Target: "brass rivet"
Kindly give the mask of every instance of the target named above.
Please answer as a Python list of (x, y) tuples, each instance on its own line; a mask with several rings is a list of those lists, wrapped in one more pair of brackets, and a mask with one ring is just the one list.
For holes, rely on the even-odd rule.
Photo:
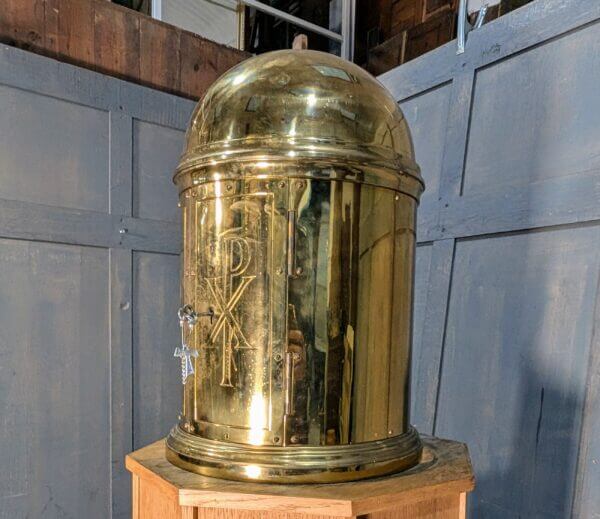
[(273, 439), (273, 443), (277, 444), (280, 443), (280, 438), (277, 436), (276, 435)]
[(293, 443), (298, 443), (299, 439), (297, 435), (292, 435), (290, 438), (290, 442)]
[(393, 434), (393, 430), (388, 430), (388, 434), (391, 435)]
[(280, 188), (284, 188), (286, 184), (285, 181), (280, 181), (278, 185), (279, 185)]
[(278, 268), (277, 270), (277, 274), (281, 275), (282, 273), (283, 275), (283, 270), (282, 268)]
[(295, 274), (297, 275), (301, 275), (303, 272), (303, 271), (302, 267), (297, 267), (295, 270)]
[(305, 184), (301, 181), (297, 181), (299, 182), (296, 182), (296, 187), (298, 188), (302, 188), (304, 185)]
[(395, 198), (396, 202), (397, 201), (400, 199), (399, 195), (396, 195)]
[(182, 206), (181, 201), (180, 203), (179, 201), (177, 205), (180, 209)]
[(276, 353), (274, 356), (274, 360), (278, 362), (282, 360), (282, 355), (280, 353)]
[(234, 187), (230, 184), (227, 184), (226, 187), (227, 191), (231, 191), (233, 188)]

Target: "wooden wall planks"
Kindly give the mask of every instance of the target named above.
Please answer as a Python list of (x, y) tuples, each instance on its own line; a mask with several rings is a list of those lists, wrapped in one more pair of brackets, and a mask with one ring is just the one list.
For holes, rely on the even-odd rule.
[(173, 343), (179, 332), (178, 320), (173, 317), (173, 310), (179, 307), (179, 283), (174, 283), (179, 277), (179, 255), (139, 252), (133, 253), (133, 402), (133, 427), (134, 449), (140, 448), (166, 435), (176, 420), (181, 404), (182, 386), (180, 380), (168, 366), (173, 367)]
[(243, 52), (214, 42), (104, 0), (3, 0), (0, 21), (0, 42), (5, 43), (134, 82), (193, 99), (200, 98), (213, 81), (224, 72), (250, 55)]
[[(0, 32), (3, 36), (3, 41), (7, 43), (14, 44), (18, 42), (23, 46), (34, 51), (42, 51), (46, 49), (45, 11), (45, 3), (42, 1), (28, 1), (6, 0), (3, 4), (3, 14), (0, 20)], [(56, 18), (51, 14), (49, 21), (50, 26), (55, 26), (56, 22)], [(50, 48), (54, 47), (54, 41), (50, 35), (48, 42)]]
[(110, 507), (108, 482), (111, 475), (109, 398), (110, 388), (108, 292), (109, 288), (108, 250), (100, 248), (5, 239), (0, 239), (0, 405), (0, 460), (4, 469), (0, 476), (0, 515), (2, 519), (28, 517), (107, 517)]
[(123, 9), (115, 9), (112, 3), (104, 1), (94, 2), (94, 64), (97, 71), (124, 79), (129, 79), (135, 82), (140, 80), (140, 60), (141, 56), (140, 41), (140, 17), (133, 15), (130, 11)]
[(600, 4), (592, 0), (538, 0), (469, 34), (465, 53), (457, 56), (455, 41), (379, 77), (397, 98), (413, 130), (417, 160), (422, 164), (425, 182), (433, 190), (424, 198), (419, 214), (413, 386), (413, 421), (423, 430), (469, 443), (478, 485), (470, 500), (472, 516), (503, 519), (508, 517), (589, 519), (600, 517), (600, 483), (599, 396), (600, 392), (598, 313), (600, 266), (600, 168), (597, 137), (600, 106), (597, 94), (600, 66)]
[[(466, 53), (457, 58), (453, 43), (385, 75), (382, 79), (395, 94), (414, 129), (417, 158), (425, 165), (424, 177), (433, 187), (420, 213), (415, 326), (414, 416), (420, 429), (468, 441), (481, 485), (470, 500), (475, 517), (597, 517), (600, 506), (600, 442), (598, 310), (600, 187), (598, 166), (589, 154), (587, 170), (567, 161), (564, 179), (545, 176), (544, 141), (530, 140), (526, 156), (539, 160), (536, 177), (505, 183), (504, 168), (486, 172), (491, 184), (460, 190), (466, 166), (471, 180), (480, 172), (465, 154), (474, 130), (469, 125), (471, 108), (492, 102), (494, 80), (482, 91), (482, 78), (502, 77), (502, 67), (520, 67), (518, 60), (549, 43), (563, 51), (529, 62), (526, 72), (535, 76), (537, 67), (552, 66), (560, 75), (562, 61), (584, 59), (587, 63), (569, 83), (570, 104), (576, 107), (578, 93), (591, 101), (570, 124), (586, 121), (600, 110), (596, 98), (588, 93), (597, 80), (598, 57), (580, 45), (598, 39), (600, 4), (592, 0), (539, 0), (470, 34)], [(84, 509), (89, 517), (128, 517), (129, 493), (122, 464), (124, 453), (170, 425), (171, 417), (150, 412), (158, 396), (135, 376), (136, 366), (151, 371), (153, 359), (163, 359), (163, 370), (173, 371), (167, 360), (177, 337), (176, 329), (133, 335), (131, 328), (159, 311), (151, 297), (157, 291), (171, 299), (179, 284), (174, 263), (180, 247), (178, 224), (172, 220), (172, 200), (156, 196), (167, 187), (178, 138), (194, 106), (192, 102), (15, 49), (0, 46), (0, 84), (8, 109), (0, 110), (0, 124), (36, 139), (36, 150), (15, 147), (10, 132), (0, 132), (0, 170), (4, 176), (0, 206), (1, 261), (0, 292), (20, 294), (16, 301), (23, 313), (9, 314), (16, 300), (8, 296), (0, 298), (0, 358), (13, 377), (0, 377), (1, 395), (19, 394), (21, 409), (11, 408), (0, 417), (0, 462), (13, 468), (0, 487), (0, 519), (39, 514), (51, 497), (44, 489), (45, 480), (52, 479), (52, 502), (44, 517), (60, 517), (60, 508), (77, 518)], [(35, 1), (0, 19), (1, 28), (33, 46), (72, 51), (80, 29), (62, 30), (60, 10), (72, 0), (47, 0), (45, 6), (58, 4), (59, 12), (45, 10), (45, 25), (32, 36), (28, 19), (40, 20)], [(62, 334), (29, 341), (18, 315), (62, 304), (63, 291), (81, 303), (68, 307), (73, 322), (82, 321), (86, 340)], [(76, 166), (69, 175), (59, 166), (65, 158), (41, 125), (56, 109), (56, 102), (85, 128), (67, 153)], [(202, 61), (191, 54), (181, 72), (200, 89), (228, 55)], [(32, 347), (53, 370), (27, 393), (21, 391), (29, 377), (21, 346)], [(59, 408), (61, 421), (73, 427), (62, 439), (55, 422), (39, 405), (48, 386), (54, 388), (50, 395), (74, 403), (74, 413)], [(502, 93), (495, 128), (480, 127), (501, 141), (511, 137), (509, 106), (518, 101)], [(63, 462), (58, 453), (76, 451), (76, 460), (59, 481), (49, 469)], [(560, 115), (561, 88), (542, 107), (545, 122)], [(73, 381), (69, 366), (83, 366), (93, 392)], [(28, 449), (42, 467), (30, 485), (22, 477), (29, 468)], [(45, 288), (31, 271), (54, 272), (55, 285)], [(166, 139), (170, 144), (151, 161), (139, 161), (138, 150), (145, 156)], [(534, 124), (541, 119), (530, 102), (518, 115)], [(24, 113), (35, 102), (42, 118), (19, 117), (16, 128), (10, 117)], [(582, 141), (561, 137), (559, 145), (573, 155)], [(44, 436), (22, 435), (25, 421), (41, 426)], [(137, 285), (134, 272), (152, 272), (155, 284)], [(96, 410), (97, 423), (88, 422), (78, 406)], [(77, 48), (83, 58), (95, 53), (94, 45)], [(507, 149), (497, 143), (477, 153)], [(146, 405), (134, 416), (135, 398)], [(40, 448), (51, 438), (57, 450)], [(536, 78), (529, 83), (535, 101)], [(43, 315), (65, 319), (54, 310)], [(178, 44), (199, 48), (193, 40)], [(90, 307), (98, 322), (90, 325)], [(90, 465), (96, 472), (81, 477)]]
[[(181, 60), (186, 58), (186, 53), (181, 54), (180, 42), (182, 37), (181, 31), (174, 30), (170, 25), (145, 17), (140, 17), (140, 82), (149, 86), (160, 84), (164, 85), (167, 91), (178, 92), (181, 87)], [(191, 92), (203, 92), (204, 90), (191, 88), (188, 82), (183, 82), (184, 88)]]
[[(176, 190), (169, 180), (182, 148), (184, 131), (195, 103), (191, 101), (0, 44), (0, 310), (0, 463), (7, 468), (0, 477), (0, 518), (45, 517), (130, 518), (130, 481), (123, 464), (125, 455), (136, 446), (162, 436), (174, 420), (178, 395), (178, 364), (171, 354), (179, 336), (175, 310), (178, 302), (180, 233)], [(117, 33), (122, 29), (115, 26), (108, 29)]]

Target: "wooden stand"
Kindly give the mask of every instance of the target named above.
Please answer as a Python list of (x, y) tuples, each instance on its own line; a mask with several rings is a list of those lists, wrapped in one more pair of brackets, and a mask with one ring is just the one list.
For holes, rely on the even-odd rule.
[(419, 465), (401, 474), (358, 482), (323, 485), (280, 485), (234, 482), (200, 476), (175, 467), (166, 460), (164, 441), (158, 441), (127, 456), (126, 466), (133, 476), (133, 519), (268, 519), (316, 519), (367, 516), (371, 519), (457, 519), (466, 517), (466, 493), (474, 489), (474, 479), (466, 446), (461, 443), (426, 437), (423, 456)]

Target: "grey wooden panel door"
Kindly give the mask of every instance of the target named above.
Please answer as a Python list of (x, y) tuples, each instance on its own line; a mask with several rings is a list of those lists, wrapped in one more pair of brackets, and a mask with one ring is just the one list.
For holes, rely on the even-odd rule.
[(130, 518), (130, 484), (123, 462), (128, 451), (162, 437), (176, 418), (180, 390), (179, 365), (171, 354), (178, 340), (179, 259), (180, 235), (176, 190), (170, 179), (183, 144), (183, 131), (195, 103), (5, 46), (0, 46), (0, 466), (0, 518)]
[(478, 483), (469, 505), (474, 518), (600, 518), (600, 332), (600, 149), (600, 4), (594, 0), (537, 0), (469, 34), (465, 54), (456, 55), (455, 41), (380, 77), (383, 83), (393, 92), (413, 130), (415, 149), (428, 189), (419, 210), (413, 361), (413, 422), (424, 432), (468, 442)]

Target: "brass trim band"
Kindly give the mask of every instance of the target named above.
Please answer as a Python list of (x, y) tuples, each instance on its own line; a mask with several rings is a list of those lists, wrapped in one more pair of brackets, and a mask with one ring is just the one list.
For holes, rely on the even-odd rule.
[(342, 482), (390, 474), (407, 468), (417, 463), (422, 453), (422, 442), (413, 426), (404, 434), (381, 440), (356, 444), (325, 446), (292, 446), (288, 447), (243, 445), (212, 440), (188, 433), (176, 425), (166, 440), (167, 459), (177, 466), (206, 476), (242, 480), (251, 479), (258, 482), (313, 483)]
[(267, 168), (265, 162), (263, 171), (255, 166), (262, 162), (255, 157), (243, 157), (234, 162), (222, 160), (212, 166), (194, 167), (182, 169), (174, 176), (174, 182), (178, 185), (180, 194), (192, 187), (208, 183), (220, 181), (251, 180), (276, 180), (280, 179), (341, 181), (384, 188), (408, 195), (418, 201), (424, 189), (423, 181), (419, 176), (404, 170), (392, 170), (372, 161), (367, 163), (348, 160), (339, 163), (329, 160), (292, 161), (278, 157), (269, 159)]
[(383, 167), (406, 171), (421, 181), (420, 169), (414, 160), (409, 156), (394, 152), (385, 147), (371, 145), (367, 146), (350, 143), (341, 140), (301, 138), (286, 139), (274, 138), (248, 138), (200, 145), (186, 151), (182, 157), (175, 176), (184, 170), (198, 168), (216, 161), (230, 160), (238, 162), (246, 157), (252, 161), (263, 157), (299, 160), (324, 158), (328, 160), (341, 159), (344, 163), (350, 160), (363, 161), (379, 163)]

